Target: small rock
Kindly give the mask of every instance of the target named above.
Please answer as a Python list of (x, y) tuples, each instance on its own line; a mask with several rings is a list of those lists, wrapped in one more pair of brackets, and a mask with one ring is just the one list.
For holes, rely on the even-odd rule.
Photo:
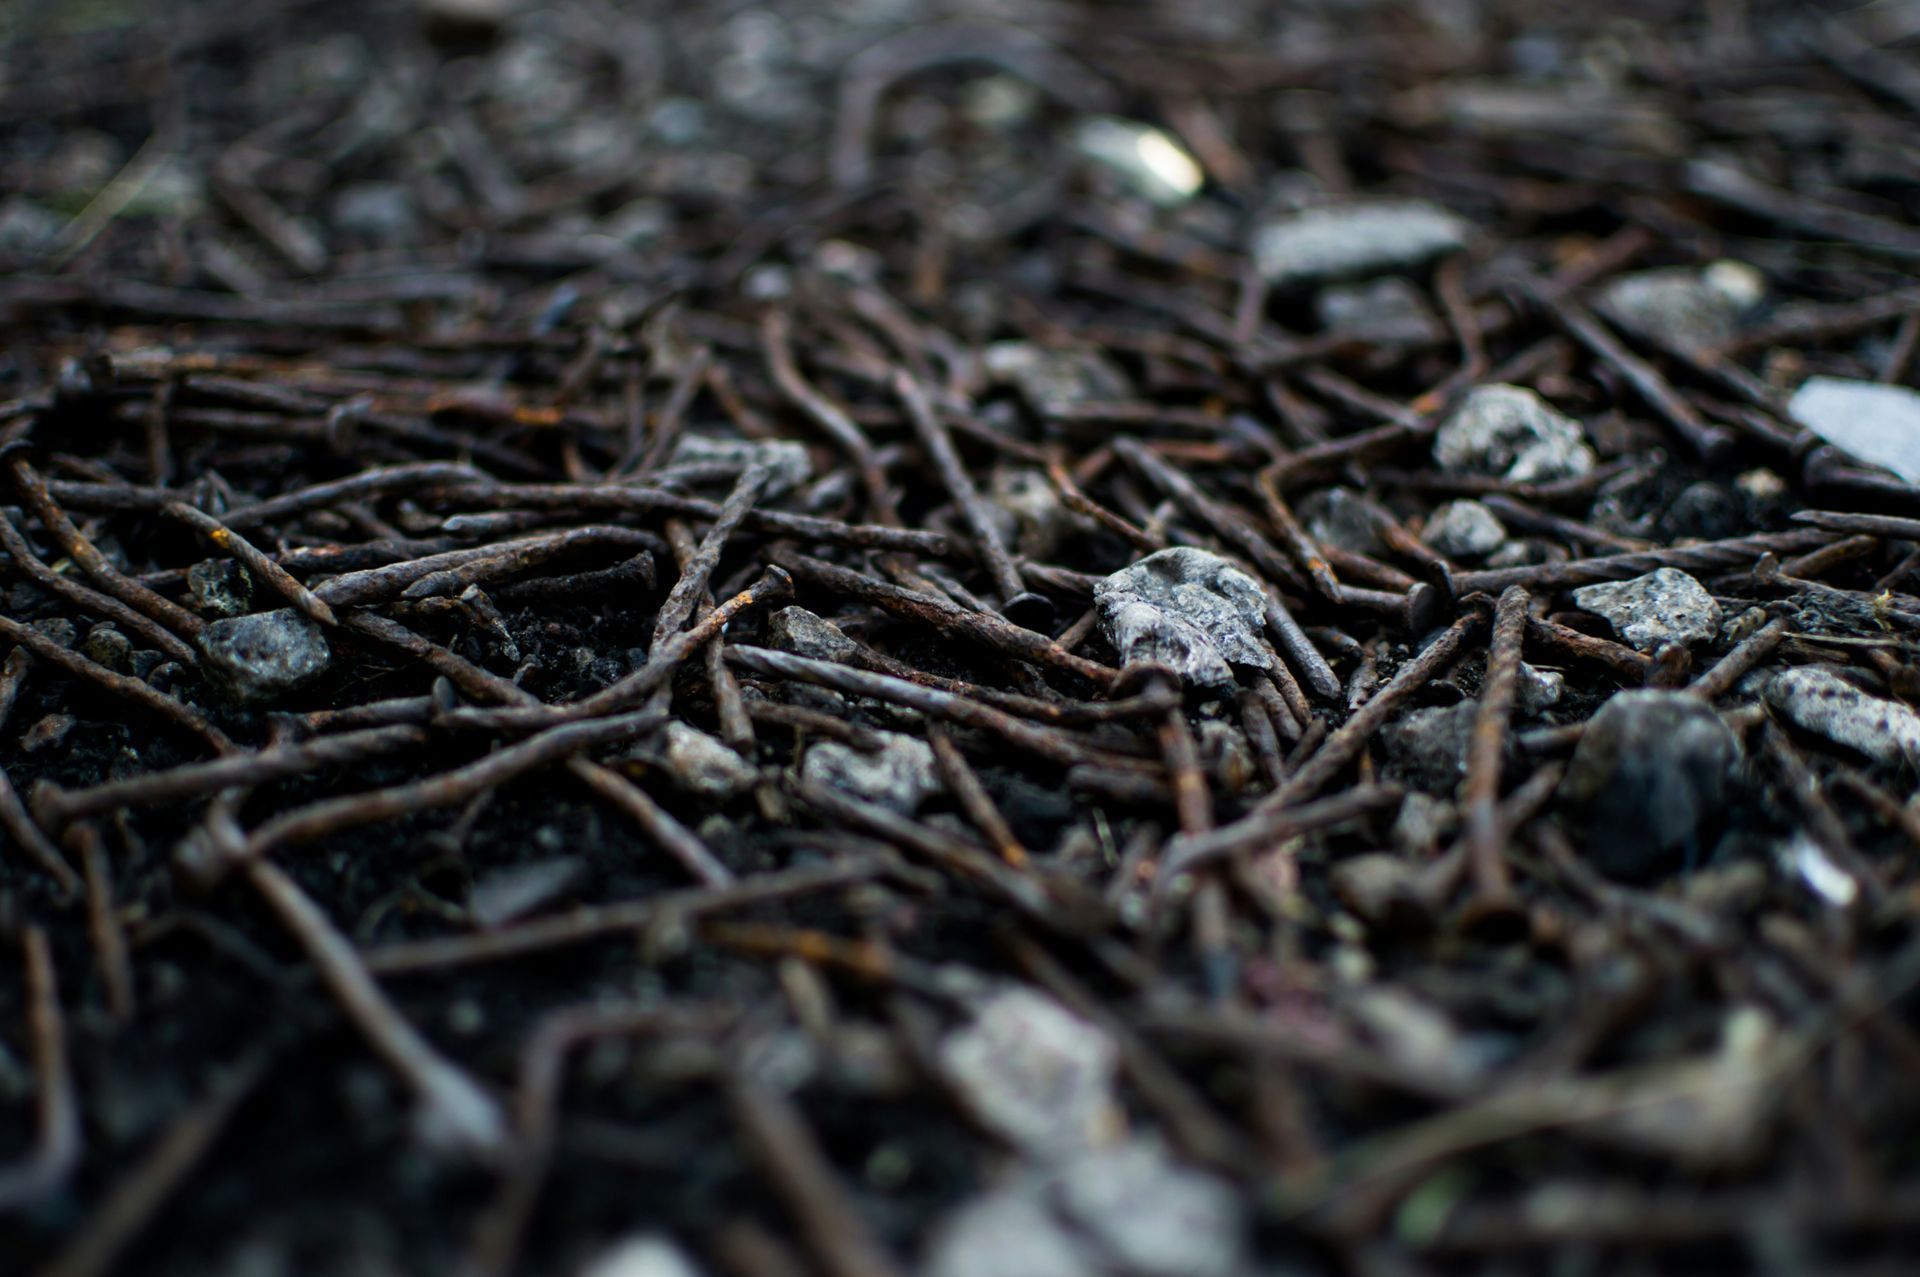
[(1681, 691), (1635, 690), (1616, 693), (1587, 724), (1558, 792), (1584, 818), (1574, 826), (1585, 838), (1587, 858), (1604, 874), (1631, 879), (1645, 878), (1665, 866), (1668, 853), (1694, 837), (1725, 795), (1728, 775), (1740, 757), (1739, 742), (1717, 713), (1697, 698)]
[(712, 800), (723, 800), (752, 789), (759, 779), (757, 770), (724, 742), (684, 722), (676, 720), (669, 723), (663, 732), (662, 765), (684, 792)]
[(809, 747), (802, 764), (802, 778), (843, 792), (852, 797), (910, 815), (922, 802), (942, 790), (932, 750), (924, 741), (896, 733), (882, 732), (883, 748), (870, 755), (835, 741), (821, 741)]
[(1780, 851), (1779, 859), (1783, 867), (1800, 879), (1808, 889), (1832, 906), (1842, 909), (1848, 908), (1858, 899), (1861, 889), (1859, 881), (1846, 869), (1839, 864), (1803, 830), (1795, 834), (1790, 843)]
[(1199, 191), (1205, 180), (1201, 167), (1177, 142), (1162, 130), (1134, 121), (1111, 117), (1095, 117), (1084, 120), (1074, 131), (1073, 144), (1078, 153), (1116, 175), (1130, 190), (1155, 204), (1168, 207), (1184, 203)]
[(570, 856), (557, 857), (513, 865), (486, 873), (473, 882), (468, 895), (468, 913), (475, 925), (484, 931), (498, 928), (528, 914), (567, 893), (586, 876), (588, 866), (584, 859)]
[(1596, 309), (1628, 331), (1665, 347), (1682, 350), (1702, 350), (1716, 347), (1738, 335), (1742, 319), (1764, 298), (1764, 279), (1753, 267), (1734, 261), (1720, 261), (1703, 269), (1673, 268), (1644, 271), (1622, 276), (1608, 283), (1596, 296)]
[(1228, 1277), (1243, 1270), (1247, 1223), (1237, 1193), (1221, 1178), (1176, 1163), (1156, 1140), (1136, 1139), (1117, 1149), (1103, 1149), (1081, 1154), (1060, 1170), (1053, 1192), (1060, 1212), (1084, 1233), (1110, 1269), (1139, 1277)]
[(1315, 541), (1334, 548), (1367, 555), (1378, 554), (1383, 548), (1376, 525), (1360, 496), (1349, 488), (1335, 487), (1308, 495), (1300, 504), (1300, 514)]
[(1332, 279), (1349, 278), (1416, 266), (1434, 257), (1464, 248), (1472, 224), (1439, 205), (1419, 200), (1352, 203), (1311, 208), (1267, 223), (1257, 232), (1253, 252), (1260, 272), (1272, 285), (1283, 287)]
[(674, 1242), (658, 1235), (643, 1235), (620, 1241), (591, 1260), (580, 1270), (579, 1277), (701, 1277), (701, 1271)]
[(377, 247), (397, 246), (414, 242), (418, 238), (420, 223), (416, 202), (411, 191), (401, 183), (378, 181), (353, 184), (341, 190), (332, 202), (332, 225), (336, 231), (360, 243)]
[(1002, 467), (994, 470), (988, 494), (991, 509), (1006, 514), (1003, 536), (1016, 552), (1039, 561), (1049, 561), (1062, 541), (1076, 526), (1076, 516), (1068, 510), (1043, 472), (1032, 468)]
[(1578, 423), (1558, 412), (1531, 390), (1513, 385), (1493, 384), (1474, 388), (1436, 434), (1433, 451), (1436, 460), (1445, 470), (1485, 474), (1523, 483), (1538, 483), (1576, 477), (1591, 471), (1596, 461)]
[(0, 255), (15, 257), (35, 256), (53, 247), (66, 225), (66, 219), (24, 196), (15, 194), (0, 200)]
[(1072, 1014), (1051, 999), (1020, 987), (993, 994), (977, 1008), (973, 1021), (944, 1038), (938, 1050), (941, 1069), (979, 1120), (1032, 1157), (1050, 1160), (1107, 1144), (1118, 1130), (1122, 1115), (1114, 1093), (1119, 1050), (1102, 1030)]
[(629, 247), (640, 247), (653, 243), (670, 231), (674, 224), (674, 209), (664, 201), (643, 197), (628, 202), (606, 216), (599, 225), (601, 233)]
[(133, 645), (130, 639), (115, 626), (109, 623), (101, 623), (90, 628), (83, 644), (83, 651), (88, 657), (104, 667), (122, 673), (129, 668)]
[(1732, 488), (1708, 481), (1700, 481), (1688, 485), (1669, 501), (1655, 519), (1655, 534), (1657, 539), (1669, 541), (1688, 539), (1720, 539), (1739, 535), (1751, 525), (1738, 496)]
[(1380, 925), (1424, 915), (1427, 909), (1422, 901), (1420, 864), (1400, 855), (1387, 852), (1374, 852), (1350, 856), (1336, 862), (1329, 871), (1329, 882), (1338, 898), (1360, 918), (1371, 924)]
[(1442, 840), (1458, 827), (1458, 813), (1453, 803), (1415, 789), (1405, 795), (1390, 834), (1393, 845), (1404, 854), (1422, 857), (1430, 856), (1437, 850)]
[(1587, 585), (1571, 592), (1576, 605), (1607, 620), (1619, 637), (1636, 649), (1647, 653), (1668, 642), (1691, 644), (1713, 641), (1720, 629), (1721, 610), (1711, 595), (1691, 576), (1674, 568), (1660, 568), (1651, 573), (1625, 581)]
[(1518, 669), (1515, 704), (1519, 713), (1528, 716), (1537, 715), (1557, 705), (1563, 696), (1565, 684), (1565, 675), (1558, 670), (1542, 670), (1522, 661)]
[(73, 716), (65, 714), (49, 714), (39, 719), (24, 732), (20, 739), (21, 752), (30, 754), (57, 747), (64, 741), (75, 725)]
[(201, 665), (208, 678), (239, 700), (266, 700), (291, 690), (324, 672), (330, 663), (331, 651), (318, 625), (292, 609), (279, 610), (217, 620), (208, 625), (200, 639)]
[(799, 442), (784, 440), (731, 440), (696, 434), (685, 434), (677, 440), (669, 458), (669, 468), (675, 466), (718, 463), (736, 465), (742, 470), (755, 463), (765, 465), (770, 473), (762, 495), (776, 497), (805, 483), (813, 476), (807, 448)]
[(1418, 287), (1403, 276), (1390, 276), (1374, 282), (1331, 286), (1320, 291), (1316, 297), (1316, 314), (1323, 328), (1355, 339), (1382, 346), (1415, 345), (1443, 340), (1445, 331)]
[(933, 1235), (924, 1269), (929, 1277), (1096, 1277), (1098, 1270), (1073, 1230), (1054, 1215), (1043, 1198), (1029, 1187), (1020, 1186), (986, 1194), (960, 1207), (944, 1220)]
[(1022, 342), (1000, 342), (989, 345), (983, 353), (984, 367), (996, 382), (1014, 385), (1033, 410), (1046, 417), (1088, 402), (1106, 402), (1130, 398), (1133, 392), (1125, 373), (1111, 359), (1098, 351), (1048, 348)]
[(831, 622), (800, 606), (788, 606), (773, 614), (767, 622), (767, 641), (777, 649), (807, 658), (838, 663), (853, 664), (860, 650), (859, 645)]
[(239, 564), (229, 559), (221, 558), (200, 561), (190, 566), (187, 575), (189, 593), (196, 607), (202, 612), (221, 617), (232, 617), (246, 614), (252, 608), (253, 586), (251, 578)]
[(1122, 666), (1144, 661), (1166, 664), (1186, 681), (1202, 687), (1230, 689), (1235, 685), (1234, 664), (1270, 670), (1275, 659), (1263, 636), (1266, 600), (1260, 583), (1216, 554), (1189, 547), (1177, 547), (1156, 553), (1098, 582), (1093, 592), (1102, 632), (1120, 655)]
[(1787, 405), (1790, 415), (1822, 438), (1860, 460), (1887, 469), (1909, 483), (1920, 484), (1920, 393), (1898, 386), (1817, 375), (1802, 385)]
[(1810, 665), (1781, 671), (1767, 684), (1766, 699), (1798, 726), (1890, 766), (1906, 761), (1920, 762), (1920, 715), (1903, 705), (1868, 694), (1822, 666)]
[(73, 622), (63, 617), (50, 617), (29, 622), (29, 628), (43, 637), (63, 648), (72, 649), (78, 641), (78, 631)]
[(1494, 513), (1481, 502), (1460, 499), (1443, 505), (1428, 518), (1422, 530), (1421, 539), (1449, 558), (1471, 558), (1491, 554), (1507, 540), (1507, 530)]
[(1478, 708), (1476, 701), (1464, 701), (1451, 706), (1423, 708), (1404, 715), (1381, 730), (1382, 741), (1390, 761), (1408, 778), (1439, 794), (1450, 794), (1465, 775), (1468, 748)]
[(1551, 543), (1523, 538), (1509, 540), (1485, 559), (1484, 566), (1489, 569), (1499, 569), (1535, 565), (1551, 562), (1565, 561), (1569, 557), (1563, 548)]

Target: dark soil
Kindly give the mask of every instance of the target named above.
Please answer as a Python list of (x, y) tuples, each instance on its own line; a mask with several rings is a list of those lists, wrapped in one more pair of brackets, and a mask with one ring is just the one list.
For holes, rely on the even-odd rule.
[[(573, 1274), (648, 1236), (715, 1275), (1897, 1272), (1920, 1245), (1920, 665), (1920, 431), (1894, 474), (1834, 448), (1787, 407), (1809, 376), (1913, 387), (1920, 328), (1916, 27), (1897, 6), (1460, 3), (640, 4), (490, 0), (235, 4), (17, 0), (0, 19), (0, 639), (0, 1274)], [(1283, 605), (1253, 640), (1285, 651), (1228, 686), (1122, 658), (1095, 584), (1168, 546), (1220, 554)], [(1736, 761), (1687, 814), (1656, 784), (1577, 797), (1600, 707), (1643, 686), (1691, 696)], [(1390, 198), (1424, 200), (1462, 220), (1458, 244), (1419, 254), (1407, 229), (1349, 273), (1263, 278), (1262, 229)], [(1439, 465), (1434, 436), (1489, 383), (1519, 384), (1573, 423), (1587, 463), (1544, 477)], [(321, 674), (246, 702), (211, 674), (200, 636), (223, 612), (187, 571), (204, 563), (330, 651)], [(1132, 1200), (1059, 1223), (1075, 1164), (998, 1120), (981, 1087), (1056, 1122), (1087, 1089), (1113, 1108), (1075, 1147), (1168, 1150)], [(1720, 609), (1713, 633), (1637, 650), (1573, 588), (1683, 570)], [(1010, 988), (1044, 997), (1118, 1066), (1078, 1076), (1029, 1027), (988, 1082), (961, 1075), (950, 1053)], [(1640, 327), (1607, 301), (1618, 281), (1665, 268), (1725, 312), (1696, 340)], [(928, 791), (894, 804), (820, 767), (841, 743), (908, 773), (936, 745)], [(1439, 506), (1474, 497), (1505, 525), (1499, 549), (1436, 551)], [(1061, 1230), (964, 1232), (970, 1211), (1019, 1198)], [(1396, 337), (1394, 304), (1337, 290), (1392, 275), (1424, 318)], [(797, 604), (865, 647), (818, 649), (787, 637)], [(670, 720), (733, 752), (682, 763)], [(1357, 525), (1322, 512), (1334, 487), (1370, 503)], [(456, 580), (406, 565), (473, 549)], [(1636, 745), (1683, 771), (1694, 744)], [(1646, 816), (1659, 845), (1607, 844)], [(1791, 702), (1793, 669), (1833, 678)], [(662, 1259), (598, 1274), (673, 1277)], [(172, 793), (99, 788), (157, 774)], [(1057, 358), (1046, 385), (1008, 361)], [(260, 766), (198, 781), (216, 757)]]

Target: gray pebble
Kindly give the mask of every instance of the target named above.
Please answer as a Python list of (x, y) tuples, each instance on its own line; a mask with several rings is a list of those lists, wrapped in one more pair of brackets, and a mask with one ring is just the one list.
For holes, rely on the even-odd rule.
[(73, 649), (79, 637), (77, 628), (71, 620), (63, 617), (50, 617), (29, 622), (29, 628), (43, 637), (63, 648)]
[(1256, 232), (1253, 251), (1260, 274), (1277, 287), (1360, 276), (1413, 266), (1464, 247), (1472, 224), (1441, 206), (1423, 200), (1394, 200), (1330, 205), (1307, 209), (1268, 222)]
[(75, 719), (69, 714), (49, 714), (36, 721), (20, 737), (21, 752), (30, 754), (57, 747), (63, 743), (75, 725)]
[(0, 252), (12, 256), (34, 256), (51, 247), (67, 224), (67, 219), (22, 195), (11, 195), (0, 201)]
[(418, 206), (410, 190), (400, 183), (376, 181), (353, 184), (342, 189), (332, 202), (332, 224), (335, 230), (356, 241), (373, 246), (383, 247), (408, 243), (417, 238), (420, 226)]
[(988, 346), (982, 355), (985, 368), (996, 382), (1014, 385), (1033, 410), (1046, 417), (1084, 403), (1128, 399), (1133, 393), (1125, 373), (1107, 356), (1097, 351), (1049, 348), (1022, 342), (1001, 342)]
[(105, 667), (123, 673), (129, 668), (133, 647), (131, 640), (115, 626), (109, 623), (100, 623), (90, 628), (83, 644), (83, 651), (91, 659)]
[(1084, 1153), (1060, 1169), (1053, 1192), (1061, 1212), (1080, 1228), (1112, 1269), (1142, 1277), (1227, 1277), (1242, 1270), (1247, 1222), (1237, 1194), (1224, 1179), (1176, 1163), (1156, 1141), (1138, 1138), (1121, 1147)]
[(767, 622), (767, 638), (770, 645), (780, 650), (811, 659), (841, 663), (853, 663), (859, 652), (859, 645), (847, 636), (834, 624), (803, 607), (788, 606), (773, 614)]
[(1742, 319), (1764, 296), (1764, 282), (1757, 271), (1741, 262), (1721, 261), (1700, 270), (1684, 267), (1635, 272), (1612, 280), (1600, 290), (1594, 307), (1626, 330), (1668, 348), (1684, 350), (1711, 349), (1738, 335)]
[(1454, 804), (1446, 800), (1417, 790), (1408, 792), (1403, 799), (1390, 834), (1393, 845), (1404, 854), (1425, 857), (1437, 851), (1442, 840), (1458, 828), (1458, 814)]
[(877, 753), (867, 754), (836, 741), (821, 741), (810, 746), (801, 765), (802, 778), (841, 791), (854, 798), (911, 815), (921, 802), (943, 790), (932, 751), (925, 741), (896, 733), (880, 733), (885, 745)]
[(1896, 765), (1906, 761), (1920, 763), (1920, 714), (1897, 702), (1872, 696), (1822, 666), (1810, 665), (1781, 671), (1767, 684), (1766, 699), (1797, 725), (1884, 764)]
[(1604, 618), (1624, 641), (1640, 651), (1649, 652), (1668, 642), (1691, 644), (1713, 641), (1721, 627), (1721, 610), (1711, 595), (1691, 576), (1674, 568), (1660, 568), (1649, 574), (1626, 581), (1602, 583), (1581, 587), (1571, 593), (1577, 606)]
[(1432, 453), (1444, 470), (1490, 475), (1524, 483), (1540, 483), (1576, 477), (1591, 472), (1596, 460), (1578, 423), (1553, 408), (1532, 390), (1512, 385), (1494, 384), (1474, 388), (1436, 434)]
[(1737, 738), (1710, 706), (1686, 692), (1649, 689), (1617, 692), (1587, 724), (1558, 793), (1582, 817), (1573, 826), (1584, 839), (1587, 857), (1602, 874), (1633, 879), (1644, 878), (1667, 866), (1669, 854), (1693, 837), (1723, 800), (1729, 775), (1741, 756)]
[(243, 701), (268, 699), (284, 693), (323, 673), (330, 663), (331, 651), (318, 625), (291, 608), (218, 620), (209, 624), (200, 639), (202, 669), (212, 681), (233, 696)]
[(503, 926), (536, 910), (567, 893), (586, 877), (588, 866), (584, 859), (571, 856), (556, 856), (552, 858), (516, 864), (482, 874), (472, 883), (468, 898), (468, 912), (474, 923), (483, 931)]
[(1422, 912), (1422, 862), (1391, 852), (1373, 852), (1346, 857), (1336, 862), (1329, 871), (1329, 882), (1340, 901), (1369, 924), (1384, 924), (1398, 917), (1415, 916)]
[(1381, 730), (1381, 739), (1389, 759), (1401, 773), (1427, 789), (1449, 795), (1465, 775), (1467, 754), (1478, 707), (1475, 701), (1464, 701), (1451, 706), (1423, 708), (1407, 713)]
[(977, 1007), (972, 1021), (949, 1034), (938, 1047), (941, 1070), (980, 1121), (1030, 1156), (1049, 1161), (1111, 1142), (1122, 1118), (1114, 1090), (1118, 1061), (1118, 1048), (1102, 1029), (1072, 1014), (1049, 997), (1016, 986), (989, 996)]
[(1316, 313), (1322, 328), (1362, 341), (1385, 346), (1424, 344), (1444, 339), (1445, 331), (1420, 289), (1405, 277), (1390, 276), (1373, 282), (1330, 286), (1318, 292), (1315, 302)]
[(1230, 689), (1236, 684), (1232, 665), (1271, 669), (1275, 658), (1263, 635), (1266, 599), (1259, 583), (1216, 554), (1184, 546), (1158, 552), (1096, 583), (1094, 597), (1102, 633), (1118, 652), (1122, 665), (1153, 661), (1171, 667), (1183, 680), (1201, 687)]
[(1069, 511), (1043, 472), (1032, 468), (1003, 467), (994, 470), (988, 493), (988, 512), (1002, 515), (1000, 530), (1004, 541), (1021, 554), (1043, 561), (1050, 559), (1066, 537), (1088, 523)]
[(1521, 715), (1537, 715), (1557, 705), (1562, 698), (1565, 686), (1565, 674), (1556, 670), (1542, 670), (1522, 661), (1519, 667), (1516, 688), (1516, 708)]
[(662, 734), (662, 765), (682, 791), (712, 800), (725, 800), (753, 788), (759, 777), (754, 766), (721, 740), (677, 719), (668, 724)]
[(1452, 558), (1475, 558), (1492, 553), (1505, 543), (1508, 532), (1493, 511), (1479, 501), (1459, 500), (1442, 505), (1427, 519), (1421, 534), (1423, 540), (1442, 554)]
[(1299, 512), (1314, 540), (1324, 545), (1355, 553), (1372, 555), (1380, 553), (1383, 548), (1376, 525), (1360, 496), (1351, 489), (1336, 487), (1310, 494), (1301, 501)]
[(806, 447), (798, 442), (786, 440), (733, 440), (688, 433), (677, 440), (669, 458), (668, 467), (718, 463), (735, 465), (743, 470), (756, 462), (767, 467), (769, 475), (763, 494), (768, 497), (778, 496), (807, 482), (812, 476), (811, 462)]
[(1072, 1228), (1056, 1216), (1039, 1193), (1024, 1185), (988, 1193), (954, 1210), (935, 1230), (923, 1270), (930, 1277), (1101, 1277), (1101, 1270)]

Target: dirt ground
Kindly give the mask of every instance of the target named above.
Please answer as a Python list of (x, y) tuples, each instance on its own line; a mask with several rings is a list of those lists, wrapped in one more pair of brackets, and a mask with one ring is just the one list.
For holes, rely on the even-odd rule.
[(1920, 534), (1919, 7), (1771, 3), (1019, 3), (991, 0), (736, 3), (14, 0), (0, 17), (0, 1274), (1110, 1277), (1902, 1273), (1920, 1246)]

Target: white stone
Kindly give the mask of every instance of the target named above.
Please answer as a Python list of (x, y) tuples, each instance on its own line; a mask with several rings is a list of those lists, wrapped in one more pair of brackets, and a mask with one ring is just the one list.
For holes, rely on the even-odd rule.
[(1055, 1192), (1061, 1211), (1087, 1234), (1114, 1270), (1142, 1277), (1227, 1277), (1241, 1270), (1245, 1244), (1245, 1220), (1238, 1196), (1224, 1180), (1174, 1162), (1155, 1140), (1135, 1140), (1118, 1149), (1097, 1151), (1077, 1157), (1060, 1171)]
[(1206, 180), (1199, 164), (1175, 141), (1160, 129), (1134, 121), (1105, 116), (1088, 118), (1075, 130), (1074, 143), (1080, 154), (1117, 174), (1134, 192), (1158, 205), (1173, 206), (1184, 202), (1197, 193)]
[(957, 1209), (935, 1231), (924, 1270), (928, 1277), (1105, 1277), (1101, 1269), (1069, 1228), (1049, 1211), (1044, 1201), (1029, 1189), (1010, 1189), (987, 1194)]
[(921, 802), (942, 790), (932, 750), (925, 741), (896, 733), (882, 732), (883, 747), (876, 753), (868, 754), (836, 741), (821, 741), (809, 747), (801, 767), (803, 779), (841, 791), (854, 798), (911, 815)]
[(677, 1245), (664, 1237), (647, 1235), (630, 1238), (617, 1243), (588, 1262), (579, 1272), (579, 1277), (701, 1277), (701, 1272)]
[(1273, 285), (1281, 286), (1366, 275), (1414, 265), (1464, 247), (1472, 224), (1441, 206), (1421, 200), (1350, 203), (1315, 207), (1269, 222), (1255, 235), (1254, 254), (1260, 273)]
[(1883, 763), (1920, 762), (1920, 714), (1897, 702), (1870, 695), (1822, 666), (1811, 665), (1781, 671), (1767, 685), (1766, 700), (1799, 726)]
[(758, 771), (724, 742), (677, 719), (668, 724), (663, 733), (663, 759), (665, 767), (683, 791), (710, 799), (727, 799), (752, 788), (758, 780)]
[(1821, 376), (1816, 376), (1804, 383), (1789, 402), (1789, 414), (1823, 439), (1864, 462), (1883, 467), (1909, 483), (1920, 484), (1920, 395), (1904, 387)]
[(948, 1035), (938, 1048), (942, 1070), (979, 1120), (1031, 1156), (1050, 1160), (1108, 1143), (1119, 1128), (1121, 1114), (1114, 1090), (1119, 1051), (1105, 1032), (1042, 995), (1019, 987), (993, 995), (978, 1007), (973, 1021)]

